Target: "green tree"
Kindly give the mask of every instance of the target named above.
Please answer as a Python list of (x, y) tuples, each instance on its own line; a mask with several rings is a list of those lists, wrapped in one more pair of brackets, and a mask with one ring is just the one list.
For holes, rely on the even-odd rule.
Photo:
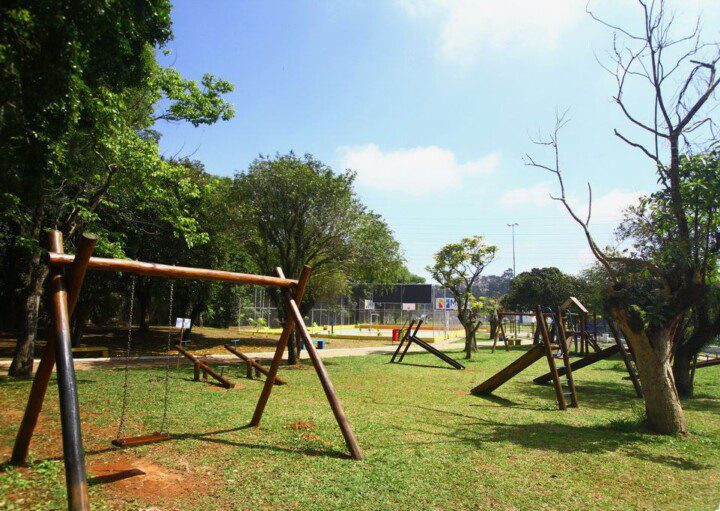
[[(262, 156), (254, 161), (247, 170), (236, 175), (234, 203), (239, 205), (243, 220), (237, 228), (250, 258), (261, 273), (274, 274), (276, 267), (280, 266), (288, 277), (297, 277), (305, 264), (313, 267), (313, 274), (300, 307), (302, 314), (307, 315), (317, 299), (331, 299), (348, 292), (354, 282), (367, 279), (377, 282), (386, 283), (403, 276), (403, 262), (399, 246), (383, 219), (364, 208), (353, 190), (354, 174), (350, 171), (336, 173), (328, 166), (309, 155), (299, 157), (292, 153), (272, 157)], [(288, 347), (290, 364), (298, 363), (299, 343), (292, 337)], [(283, 319), (284, 304), (278, 292), (270, 289), (270, 296)]]
[[(694, 238), (682, 185), (683, 152), (706, 153), (715, 140), (711, 114), (718, 104), (716, 94), (720, 81), (717, 71), (719, 43), (703, 41), (698, 30), (700, 22), (690, 34), (678, 34), (673, 25), (675, 17), (662, 0), (640, 3), (638, 28), (622, 27), (600, 20), (603, 25), (612, 28), (615, 42), (610, 65), (617, 77), (617, 90), (614, 99), (630, 124), (648, 138), (629, 138), (616, 129), (614, 135), (651, 160), (662, 193), (666, 195), (672, 220), (667, 230), (673, 247), (662, 265), (641, 254), (619, 254), (599, 247), (590, 230), (592, 189), (587, 214), (579, 215), (568, 202), (560, 163), (558, 134), (567, 122), (565, 115), (558, 115), (554, 131), (549, 138), (537, 142), (552, 149), (554, 163), (541, 164), (528, 157), (527, 163), (553, 173), (558, 180), (559, 192), (556, 197), (582, 230), (593, 254), (613, 284), (606, 289), (606, 307), (619, 325), (635, 354), (644, 395), (648, 425), (653, 431), (663, 434), (685, 433), (686, 420), (675, 384), (671, 363), (677, 346), (675, 333), (689, 312), (700, 302), (709, 284), (703, 277), (703, 262), (696, 257), (698, 244), (704, 244), (706, 240)], [(627, 89), (634, 86), (648, 87), (642, 97), (648, 99), (644, 113), (630, 109), (625, 100)], [(647, 282), (638, 282), (638, 275)]]
[[(673, 366), (676, 388), (681, 396), (691, 396), (693, 391), (691, 372), (692, 363), (696, 355), (720, 333), (720, 308), (718, 304), (720, 293), (719, 253), (720, 233), (720, 153), (714, 152), (692, 156), (681, 155), (679, 176), (681, 195), (692, 242), (690, 249), (693, 264), (698, 269), (697, 278), (704, 283), (705, 291), (698, 297), (675, 333)], [(675, 217), (671, 209), (672, 199), (667, 190), (661, 190), (640, 199), (638, 204), (628, 209), (622, 223), (617, 232), (619, 240), (632, 243), (631, 256), (652, 262), (660, 268), (671, 263), (679, 251), (678, 240), (673, 234), (677, 229)], [(647, 279), (655, 279), (654, 274), (647, 274)], [(643, 279), (643, 272), (635, 277)], [(643, 304), (644, 309), (652, 304)]]
[[(37, 327), (39, 301), (47, 269), (40, 259), (46, 229), (60, 228), (70, 248), (82, 229), (99, 224), (98, 212), (108, 197), (118, 197), (135, 188), (149, 200), (165, 200), (162, 184), (173, 180), (175, 166), (160, 160), (154, 123), (159, 119), (171, 121), (187, 120), (195, 125), (232, 117), (232, 108), (219, 96), (232, 89), (232, 84), (207, 75), (200, 86), (180, 78), (176, 71), (159, 67), (154, 52), (170, 39), (170, 4), (165, 0), (138, 2), (116, 0), (109, 7), (105, 1), (67, 1), (9, 2), (0, 7), (0, 151), (2, 155), (0, 200), (3, 251), (10, 260), (4, 278), (5, 290), (13, 289), (14, 314), (17, 318), (18, 343), (10, 373), (17, 376), (30, 375)], [(172, 207), (167, 209), (180, 214), (172, 219), (177, 231), (192, 239), (196, 226), (188, 213)], [(121, 245), (117, 240), (100, 243), (99, 250), (117, 251)], [(132, 216), (132, 211), (117, 211), (113, 213)]]
[(554, 267), (534, 268), (528, 272), (523, 272), (517, 275), (510, 283), (510, 291), (501, 299), (502, 306), (506, 309), (520, 311), (534, 311), (537, 305), (557, 308), (570, 296), (576, 295), (579, 287), (575, 278)]
[(435, 254), (433, 266), (425, 267), (433, 279), (450, 291), (457, 304), (457, 316), (465, 331), (465, 348), (466, 358), (470, 359), (477, 348), (475, 342), (475, 335), (481, 323), (481, 302), (474, 298), (472, 292), (486, 266), (492, 262), (497, 252), (497, 246), (487, 244), (482, 236), (462, 238), (459, 242), (446, 245)]

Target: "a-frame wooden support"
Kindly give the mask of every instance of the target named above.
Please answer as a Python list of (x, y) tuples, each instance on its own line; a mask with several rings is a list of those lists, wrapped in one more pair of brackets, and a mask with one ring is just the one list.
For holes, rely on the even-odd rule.
[[(37, 423), (53, 368), (57, 362), (57, 379), (60, 401), (60, 408), (68, 506), (72, 511), (89, 510), (88, 488), (85, 468), (76, 380), (71, 348), (70, 318), (77, 304), (88, 264), (97, 240), (93, 235), (83, 235), (77, 253), (67, 273), (61, 268), (51, 268), (49, 283), (52, 299), (50, 306), (50, 314), (53, 320), (53, 333), (48, 335), (40, 363), (35, 375), (26, 407), (16, 438), (11, 459), (11, 464), (24, 465), (27, 461), (30, 442)], [(49, 238), (51, 251), (60, 254), (64, 253), (62, 232), (50, 231)]]
[(11, 459), (12, 464), (26, 464), (31, 439), (36, 426), (52, 371), (56, 363), (68, 503), (68, 508), (73, 511), (86, 511), (90, 509), (76, 380), (71, 346), (70, 319), (80, 295), (80, 290), (87, 269), (112, 272), (124, 272), (139, 275), (219, 281), (234, 284), (273, 286), (280, 289), (288, 307), (287, 319), (270, 369), (251, 424), (257, 427), (275, 381), (277, 370), (290, 335), (295, 326), (304, 341), (333, 412), (353, 458), (361, 460), (364, 456), (344, 413), (326, 370), (316, 351), (297, 304), (301, 301), (311, 269), (305, 266), (298, 281), (285, 278), (281, 270), (277, 268), (278, 277), (246, 274), (133, 261), (91, 257), (97, 239), (92, 235), (82, 236), (76, 256), (64, 254), (62, 234), (54, 230), (50, 234), (50, 252), (46, 255), (50, 269), (49, 284), (51, 299), (49, 306), (54, 332), (47, 341), (31, 390), (27, 405), (16, 438)]
[(555, 344), (551, 343), (548, 329), (545, 320), (547, 316), (538, 305), (536, 312), (536, 320), (542, 343), (534, 346), (506, 367), (471, 390), (472, 395), (485, 395), (489, 394), (545, 356), (549, 366), (554, 385), (558, 407), (564, 411), (567, 407), (566, 396), (571, 397), (571, 406), (578, 407), (577, 398), (571, 369), (568, 373), (567, 384), (568, 391), (564, 391), (558, 370), (554, 351), (558, 350), (562, 354), (563, 368), (569, 366), (567, 340), (560, 329), (562, 344)]
[(495, 312), (497, 323), (497, 327), (495, 330), (495, 335), (493, 339), (493, 343), (491, 353), (494, 353), (497, 345), (498, 339), (502, 341), (504, 344), (506, 351), (510, 351), (509, 343), (507, 337), (504, 326), (503, 321), (503, 315), (497, 312)]
[[(419, 346), (428, 352), (434, 355), (453, 367), (460, 370), (465, 369), (465, 366), (455, 360), (416, 336), (423, 322), (423, 319), (419, 319), (413, 332), (413, 325), (415, 320), (411, 321), (396, 350), (391, 358), (390, 363), (395, 363), (399, 353), (400, 355), (397, 359), (397, 363), (401, 363), (408, 351), (410, 347), (413, 343)], [(400, 352), (404, 344), (404, 348), (401, 354)]]

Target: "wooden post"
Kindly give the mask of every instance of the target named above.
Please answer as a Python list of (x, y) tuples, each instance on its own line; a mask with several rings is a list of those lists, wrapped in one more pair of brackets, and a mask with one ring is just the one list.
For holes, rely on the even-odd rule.
[[(251, 426), (258, 427), (275, 381), (279, 367), (283, 357), (286, 346), (294, 326), (294, 321), (292, 315), (288, 312), (282, 332), (278, 342), (274, 356), (267, 374), (267, 378), (260, 396), (258, 400), (254, 414), (250, 423)], [(300, 303), (304, 295), (306, 285), (312, 270), (309, 266), (305, 266), (300, 275), (295, 293), (295, 297)], [(281, 277), (283, 273), (280, 268), (276, 268), (276, 273)]]
[[(566, 377), (570, 393), (571, 393), (571, 406), (577, 408), (578, 406), (577, 396), (573, 378), (572, 369), (569, 357), (569, 351), (570, 341), (568, 341), (564, 324), (561, 319), (558, 326), (559, 328), (558, 332), (560, 337), (561, 346), (561, 350), (564, 367), (566, 371)], [(558, 308), (558, 317), (562, 316), (562, 310)]]
[(53, 269), (50, 278), (50, 285), (52, 296), (52, 312), (55, 337), (57, 372), (62, 430), (63, 449), (68, 500), (68, 508), (74, 511), (84, 511), (89, 510), (89, 501), (82, 440), (76, 379), (71, 348), (70, 317), (68, 306), (68, 296), (65, 285), (62, 269)]
[(357, 460), (361, 460), (365, 457), (356, 439), (349, 423), (345, 415), (340, 402), (326, 370), (318, 354), (304, 322), (298, 306), (289, 290), (283, 290), (289, 310), (289, 315), (295, 320), (295, 326), (298, 330), (304, 342), (309, 356), (314, 366), (344, 438), (347, 446), (350, 451), (353, 458)]
[[(567, 406), (564, 397), (562, 388), (559, 379), (557, 368), (553, 359), (550, 336), (545, 321), (544, 315), (540, 306), (538, 305), (536, 309), (536, 320), (538, 323), (538, 328), (541, 334), (546, 356), (551, 374), (552, 374), (553, 383), (556, 394), (559, 410), (566, 410)], [(565, 339), (560, 339), (560, 342), (565, 342)], [(562, 321), (559, 317), (557, 321)]]
[[(31, 439), (39, 417), (49, 381), (55, 364), (55, 340), (53, 335), (46, 335), (47, 340), (40, 363), (36, 372), (22, 421), (17, 434), (10, 463), (16, 465), (22, 465), (26, 463)], [(71, 316), (77, 304), (87, 267), (87, 263), (94, 249), (97, 239), (96, 235), (84, 234), (81, 239), (78, 249), (78, 254), (73, 264), (69, 278), (68, 299), (68, 311)], [(63, 253), (63, 237), (60, 231), (54, 230), (49, 233), (50, 250), (59, 253)]]

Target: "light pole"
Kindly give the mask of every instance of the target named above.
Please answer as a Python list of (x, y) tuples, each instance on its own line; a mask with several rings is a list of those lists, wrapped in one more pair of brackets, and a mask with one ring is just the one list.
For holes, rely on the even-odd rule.
[[(507, 226), (511, 228), (512, 234), (512, 242), (513, 264), (513, 280), (516, 275), (516, 269), (515, 246), (515, 228), (520, 224), (516, 223), (507, 224)], [(515, 338), (518, 339), (518, 328), (517, 324), (518, 318), (516, 315), (513, 320), (514, 324), (514, 330)]]
[(511, 228), (512, 232), (512, 243), (513, 265), (513, 278), (515, 277), (516, 273), (516, 268), (515, 247), (515, 228), (520, 224), (516, 223), (511, 223), (513, 224), (507, 224), (507, 226)]

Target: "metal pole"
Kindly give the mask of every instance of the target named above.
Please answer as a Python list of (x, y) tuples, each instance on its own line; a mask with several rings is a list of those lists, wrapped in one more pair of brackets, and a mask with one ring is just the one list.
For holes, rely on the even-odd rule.
[(515, 245), (515, 228), (520, 224), (516, 223), (511, 223), (513, 224), (507, 224), (507, 226), (511, 228), (512, 234), (512, 243), (513, 265), (513, 278), (515, 277), (516, 273), (516, 266)]

